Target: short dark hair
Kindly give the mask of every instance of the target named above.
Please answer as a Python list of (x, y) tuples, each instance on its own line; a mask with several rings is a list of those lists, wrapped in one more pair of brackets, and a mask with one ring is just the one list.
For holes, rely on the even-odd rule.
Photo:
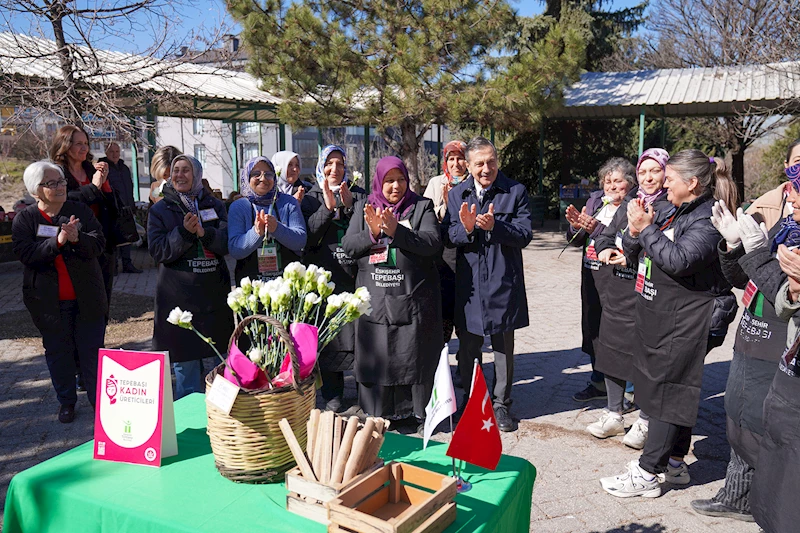
[(468, 162), (470, 159), (470, 152), (475, 151), (482, 150), (488, 147), (490, 147), (494, 153), (495, 156), (497, 156), (497, 151), (494, 145), (487, 139), (481, 136), (477, 136), (472, 138), (466, 146), (465, 153), (465, 158)]

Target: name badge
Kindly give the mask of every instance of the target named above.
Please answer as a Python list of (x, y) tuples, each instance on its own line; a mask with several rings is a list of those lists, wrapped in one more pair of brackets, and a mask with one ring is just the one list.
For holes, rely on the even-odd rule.
[(385, 263), (388, 259), (388, 253), (389, 247), (384, 243), (380, 243), (375, 245), (370, 249), (369, 264), (376, 264)]
[(199, 211), (201, 221), (206, 222), (217, 220), (218, 216), (216, 212), (213, 208), (208, 208)]
[(752, 301), (753, 297), (757, 294), (758, 290), (756, 286), (751, 279), (747, 284), (742, 298), (742, 303), (745, 308), (749, 308), (750, 304)]
[(617, 248), (620, 252), (623, 252), (623, 239), (621, 235), (617, 234), (615, 241), (615, 244)]
[(644, 286), (645, 278), (647, 277), (647, 273), (648, 267), (646, 258), (644, 258), (639, 261), (637, 274), (635, 286), (635, 291), (640, 294), (642, 294)]
[(258, 268), (260, 274), (275, 274), (279, 269), (277, 245), (273, 243), (264, 245), (258, 252)]
[(398, 224), (403, 226), (410, 230), (412, 229), (411, 224), (409, 219), (405, 219), (407, 220), (399, 221)]
[(39, 224), (37, 230), (36, 237), (56, 237), (58, 234), (60, 228), (58, 226)]

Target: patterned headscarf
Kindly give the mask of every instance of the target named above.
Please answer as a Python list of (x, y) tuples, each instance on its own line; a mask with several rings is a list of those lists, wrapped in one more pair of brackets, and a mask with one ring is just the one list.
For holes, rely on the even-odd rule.
[[(644, 151), (640, 156), (637, 162), (636, 169), (637, 177), (638, 175), (638, 171), (642, 163), (647, 159), (651, 159), (657, 162), (664, 172), (670, 156), (666, 150), (659, 148), (652, 148)], [(648, 194), (640, 187), (637, 192), (637, 198), (645, 200), (646, 207), (650, 205), (657, 199), (667, 191), (663, 188), (652, 194)]]
[(448, 169), (447, 158), (452, 154), (458, 154), (465, 158), (466, 143), (459, 140), (455, 140), (447, 143), (443, 150), (443, 167), (444, 173), (452, 185), (455, 185), (463, 179), (466, 175), (458, 177), (452, 177)]
[[(186, 193), (175, 191), (180, 199), (181, 203), (192, 213), (197, 215), (196, 199), (203, 190), (203, 185), (202, 181), (203, 171), (202, 166), (196, 158), (188, 155), (179, 155), (171, 162), (170, 169), (170, 177), (175, 175), (175, 164), (179, 161), (184, 160), (189, 162), (192, 167), (192, 182), (190, 191)], [(172, 177), (168, 181), (168, 185), (174, 189), (172, 182)]]
[[(316, 177), (318, 185), (322, 188), (325, 179), (324, 172), (324, 168), (328, 158), (332, 152), (339, 151), (342, 155), (344, 167), (344, 172), (342, 182), (348, 182), (346, 160), (346, 152), (344, 148), (336, 145), (329, 145), (324, 147), (319, 156), (316, 168)], [(338, 187), (331, 187), (332, 190), (338, 190)]]
[(263, 156), (256, 156), (248, 161), (241, 170), (240, 175), (240, 192), (242, 196), (248, 198), (253, 204), (266, 207), (273, 203), (277, 190), (277, 186), (274, 186), (267, 194), (260, 196), (253, 191), (249, 184), (250, 178), (249, 176), (255, 165), (260, 162), (266, 163), (274, 173), (275, 168), (272, 162), (267, 158)]
[(286, 194), (292, 194), (293, 190), (293, 184), (290, 184), (286, 179), (289, 163), (296, 157), (300, 166), (301, 161), (300, 157), (297, 153), (290, 151), (279, 151), (272, 156), (271, 160), (278, 176), (277, 178), (276, 185), (279, 191)]
[[(400, 158), (393, 156), (388, 156), (379, 160), (376, 166), (375, 176), (372, 181), (371, 189), (371, 193), (368, 198), (369, 203), (376, 208), (384, 208), (393, 207), (393, 211), (398, 219), (403, 218), (420, 197), (410, 189), (410, 184), (409, 175), (406, 167)], [(386, 174), (393, 169), (399, 169), (403, 174), (407, 182), (408, 187), (403, 197), (395, 204), (390, 203), (384, 195), (382, 187)]]
[(776, 253), (779, 245), (782, 244), (786, 245), (787, 247), (800, 246), (800, 227), (791, 214), (785, 218), (781, 220), (781, 225), (780, 229), (775, 236), (771, 244), (771, 253)]
[(795, 191), (800, 192), (800, 163), (798, 163), (785, 169), (785, 173), (792, 185), (795, 189)]

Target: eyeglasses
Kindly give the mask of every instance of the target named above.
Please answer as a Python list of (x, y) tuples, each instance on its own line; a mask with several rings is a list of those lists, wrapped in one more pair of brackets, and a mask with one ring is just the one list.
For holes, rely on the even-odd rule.
[(62, 186), (66, 186), (68, 180), (64, 179), (60, 179), (55, 181), (44, 182), (40, 184), (43, 188), (50, 189), (55, 189)]
[(269, 181), (274, 181), (276, 176), (274, 172), (264, 171), (252, 171), (249, 175), (250, 180), (257, 179), (265, 179)]

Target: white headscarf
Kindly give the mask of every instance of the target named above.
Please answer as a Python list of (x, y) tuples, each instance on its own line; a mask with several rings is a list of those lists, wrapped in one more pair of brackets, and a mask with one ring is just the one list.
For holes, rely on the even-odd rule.
[[(277, 187), (280, 192), (287, 194), (292, 194), (293, 188), (293, 184), (288, 183), (286, 179), (289, 163), (296, 157), (298, 161), (298, 165), (301, 165), (301, 158), (297, 153), (290, 151), (279, 151), (272, 156), (271, 160), (278, 176), (277, 183)], [(300, 170), (302, 173), (302, 166)]]

